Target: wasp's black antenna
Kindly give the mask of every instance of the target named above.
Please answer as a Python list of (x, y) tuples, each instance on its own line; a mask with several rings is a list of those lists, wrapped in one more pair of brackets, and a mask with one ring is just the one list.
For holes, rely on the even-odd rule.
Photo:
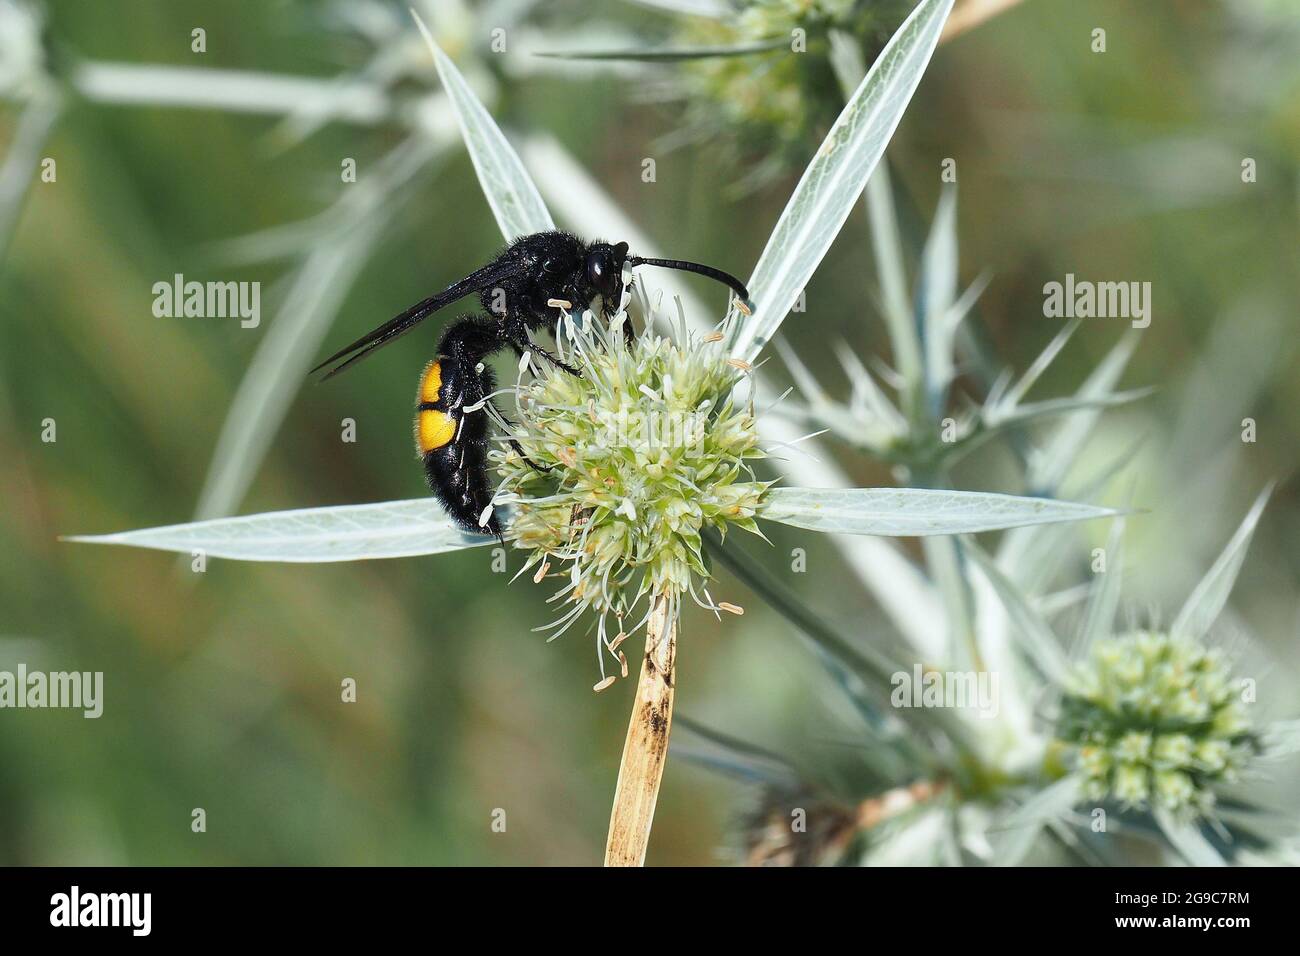
[(626, 261), (630, 266), (649, 265), (696, 273), (713, 279), (726, 285), (736, 292), (742, 305), (747, 312), (752, 313), (755, 307), (749, 299), (747, 289), (739, 279), (723, 271), (710, 266), (683, 260), (671, 259), (647, 258), (631, 256)]

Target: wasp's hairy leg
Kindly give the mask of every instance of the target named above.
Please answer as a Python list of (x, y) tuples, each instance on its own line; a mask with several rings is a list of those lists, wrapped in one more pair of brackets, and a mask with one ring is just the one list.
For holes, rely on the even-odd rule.
[(534, 342), (526, 336), (519, 336), (510, 338), (510, 344), (521, 356), (528, 352), (537, 355), (551, 363), (553, 366), (577, 377), (582, 377), (581, 370), (568, 364), (545, 348)]
[(512, 448), (528, 466), (540, 473), (544, 474), (548, 474), (554, 470), (554, 466), (549, 466), (541, 465), (535, 462), (525, 453), (520, 444), (516, 439), (511, 438), (507, 441)]

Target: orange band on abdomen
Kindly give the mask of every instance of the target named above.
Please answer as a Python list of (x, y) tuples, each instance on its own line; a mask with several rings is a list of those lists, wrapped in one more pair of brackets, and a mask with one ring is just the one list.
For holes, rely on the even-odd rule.
[(423, 454), (446, 445), (454, 438), (456, 430), (456, 422), (444, 412), (428, 409), (417, 412), (416, 429), (418, 450)]
[(418, 394), (417, 404), (424, 403), (433, 403), (438, 402), (442, 381), (440, 360), (435, 359), (426, 366), (421, 376)]

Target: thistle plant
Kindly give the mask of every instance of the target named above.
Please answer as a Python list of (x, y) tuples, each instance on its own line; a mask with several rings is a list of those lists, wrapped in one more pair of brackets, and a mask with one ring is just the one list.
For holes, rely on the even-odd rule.
[[(585, 369), (580, 379), (525, 365), (514, 393), (517, 418), (494, 457), (502, 485), (497, 504), (510, 511), (505, 539), (528, 553), (525, 562), (543, 580), (550, 562), (569, 564), (570, 583), (558, 597), (568, 603), (560, 628), (587, 616), (605, 654), (616, 642), (602, 622), (630, 613), (645, 598), (646, 651), (611, 819), (608, 863), (642, 862), (671, 723), (680, 599), (688, 593), (716, 611), (728, 609), (702, 589), (710, 571), (701, 543), (709, 532), (764, 519), (816, 531), (869, 535), (941, 535), (1027, 526), (1111, 515), (1108, 509), (1053, 500), (937, 489), (801, 488), (771, 485), (748, 470), (761, 455), (752, 396), (738, 391), (848, 216), (933, 51), (950, 4), (944, 0), (924, 0), (855, 90), (814, 160), (798, 185), (748, 285), (757, 304), (753, 314), (703, 322), (714, 333), (696, 342), (680, 327), (674, 342), (647, 330), (656, 311), (648, 294), (630, 314), (643, 330), (635, 333), (625, 311), (606, 330), (590, 312), (567, 317), (555, 344)], [(494, 543), (491, 537), (463, 532), (424, 499), (220, 519), (85, 539), (248, 560), (331, 561), (437, 553)], [(425, 38), (493, 212), (507, 237), (553, 229), (549, 212), (515, 152), (454, 66), (425, 31)], [(684, 438), (673, 451), (646, 447), (651, 413), (666, 411), (685, 418)], [(624, 430), (608, 442), (593, 429), (611, 424)], [(538, 469), (511, 456), (513, 437)]]
[[(1196, 863), (1280, 854), (1270, 814), (1238, 789), (1273, 758), (1297, 750), (1297, 726), (1256, 715), (1242, 660), (1218, 646), (1215, 624), (1264, 503), (1262, 499), (1173, 625), (1115, 626), (1120, 576), (1118, 520), (1080, 626), (1061, 625), (1084, 589), (1050, 590), (1075, 543), (1064, 522), (1114, 513), (1060, 500), (1069, 477), (1082, 501), (1101, 500), (1120, 464), (1075, 477), (1070, 469), (1100, 412), (1146, 394), (1115, 390), (1134, 343), (1126, 336), (1072, 397), (1028, 398), (1078, 326), (1067, 327), (1019, 379), (987, 365), (965, 337), (985, 279), (957, 288), (955, 191), (944, 195), (914, 283), (904, 275), (882, 152), (936, 44), (954, 33), (947, 2), (923, 1), (885, 49), (879, 22), (899, 23), (910, 6), (829, 0), (751, 0), (675, 27), (678, 47), (631, 58), (685, 61), (676, 73), (700, 132), (727, 131), (783, 168), (814, 154), (748, 283), (759, 308), (746, 316), (639, 285), (609, 322), (576, 305), (546, 344), (581, 376), (532, 359), (495, 399), (506, 410), (491, 457), (508, 544), (521, 577), (541, 587), (535, 629), (554, 639), (573, 629), (595, 637), (601, 692), (630, 676), (624, 641), (644, 631), (645, 649), (620, 769), (605, 861), (643, 862), (673, 719), (678, 637), (698, 611), (740, 614), (714, 573), (724, 566), (807, 639), (860, 718), (849, 760), (814, 749), (788, 761), (685, 721), (692, 737), (724, 752), (726, 764), (764, 782), (758, 811), (745, 822), (749, 862), (1013, 862), (1058, 852), (1074, 862), (1128, 861), (1081, 823), (1083, 812), (1110, 811), (1113, 829)], [(324, 214), (227, 245), (237, 257), (300, 257), (289, 298), (234, 401), (200, 516), (227, 514), (236, 507), (307, 364), (357, 270), (392, 216), (400, 189), (463, 139), (505, 239), (554, 227), (546, 200), (588, 235), (634, 236), (602, 194), (577, 180), (541, 136), (523, 140), (525, 160), (549, 173), (536, 185), (478, 97), (492, 98), (499, 75), (474, 56), (472, 18), (460, 3), (438, 4), (434, 33), (454, 57), (424, 43), (380, 5), (337, 7), (338, 19), (374, 43), (367, 66), (334, 80), (265, 76), (255, 97), (221, 72), (84, 62), (52, 85), (96, 102), (167, 102), (280, 115), (273, 141), (292, 144), (327, 122), (398, 125), (408, 138)], [(206, 520), (85, 539), (238, 560), (304, 562), (395, 558), (497, 545), (492, 537), (462, 533), (427, 499)], [(894, 367), (841, 350), (850, 396), (841, 400), (777, 334), (865, 186)], [(858, 642), (768, 578), (727, 532), (740, 528), (762, 539), (764, 522), (829, 533), (898, 632)], [(1003, 678), (997, 715), (889, 708), (890, 678), (914, 665), (926, 674), (963, 667)], [(3, 53), (36, 49), (30, 30), (0, 39), (0, 91), (30, 104), (11, 159), (25, 166), (57, 115), (57, 104), (31, 95), (44, 58)], [(1012, 437), (1026, 497), (954, 491), (953, 465), (985, 442)], [(901, 488), (849, 489), (827, 456), (805, 457), (818, 438), (892, 465)], [(779, 401), (763, 359), (776, 347), (796, 387)], [(919, 563), (893, 546), (893, 536), (922, 536)], [(965, 534), (1006, 531), (988, 553)], [(808, 831), (790, 829), (791, 807), (808, 811)], [(10, 203), (0, 174), (0, 239)], [(796, 31), (807, 31), (805, 52), (792, 57)], [(855, 786), (833, 779), (850, 762)], [(443, 87), (433, 92), (428, 55)]]

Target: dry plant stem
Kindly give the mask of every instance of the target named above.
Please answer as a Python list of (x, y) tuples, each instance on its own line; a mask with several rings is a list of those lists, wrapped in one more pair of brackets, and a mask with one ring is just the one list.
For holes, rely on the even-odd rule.
[(996, 15), (1019, 4), (1022, 0), (958, 0), (943, 28), (939, 42), (942, 43), (953, 39), (969, 31)]
[(909, 785), (893, 789), (880, 796), (865, 800), (857, 808), (857, 825), (864, 830), (870, 829), (913, 809), (943, 794), (947, 787), (946, 781), (941, 780), (933, 782), (922, 780)]
[(677, 631), (676, 621), (669, 619), (671, 601), (663, 595), (658, 597), (647, 627), (646, 647), (621, 762), (611, 814), (605, 857), (605, 866), (643, 866), (667, 752), (676, 676), (674, 667)]

